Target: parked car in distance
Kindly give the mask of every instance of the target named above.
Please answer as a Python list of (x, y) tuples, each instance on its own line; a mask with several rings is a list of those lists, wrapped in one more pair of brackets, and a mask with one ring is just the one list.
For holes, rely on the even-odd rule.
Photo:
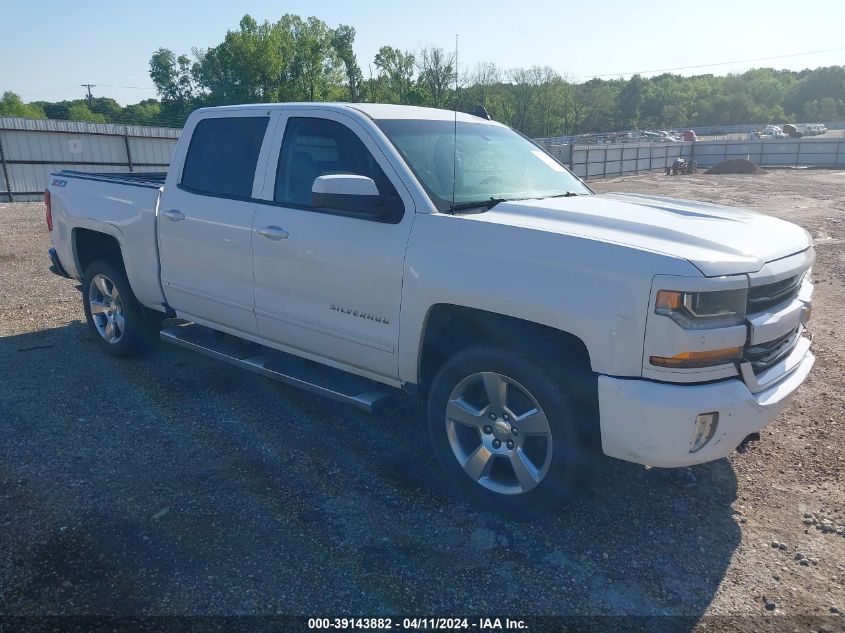
[(763, 129), (761, 139), (764, 135), (766, 138), (783, 139), (788, 138), (788, 136), (779, 126), (773, 125), (768, 125)]
[(791, 124), (785, 124), (782, 129), (784, 134), (785, 134), (790, 138), (801, 138), (804, 136), (804, 132), (798, 129), (797, 125)]
[[(119, 357), (140, 353), (159, 339), (370, 411), (380, 409), (400, 389), (426, 401), (425, 421), (390, 414), (360, 432), (390, 434), (392, 425), (411, 425), (430, 445), (452, 483), (483, 508), (524, 518), (549, 512), (568, 499), (606, 456), (657, 467), (681, 467), (723, 458), (782, 411), (815, 362), (804, 330), (810, 311), (814, 249), (809, 233), (792, 223), (750, 211), (657, 196), (595, 193), (547, 152), (510, 128), (484, 117), (435, 109), (379, 104), (275, 103), (199, 109), (189, 116), (166, 174), (125, 174), (60, 171), (50, 175), (45, 199), (52, 271), (80, 283), (86, 324), (97, 347), (90, 350), (92, 367), (101, 351)], [(285, 427), (278, 451), (300, 431)], [(110, 376), (98, 377), (97, 389), (108, 393)], [(121, 415), (121, 403), (111, 401), (109, 415)]]
[(778, 127), (774, 126), (768, 126), (765, 128), (757, 131), (751, 135), (755, 138), (763, 140), (768, 140), (785, 139), (789, 137)]
[(689, 129), (684, 131), (683, 138), (684, 141), (698, 141), (697, 136), (694, 130)]
[(642, 133), (651, 139), (650, 140), (657, 142), (676, 142), (682, 139), (670, 132), (665, 130), (655, 131), (647, 131)]

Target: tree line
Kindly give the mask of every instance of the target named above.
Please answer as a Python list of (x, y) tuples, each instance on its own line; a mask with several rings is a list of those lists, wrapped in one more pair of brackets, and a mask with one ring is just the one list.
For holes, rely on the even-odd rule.
[(760, 68), (725, 76), (706, 74), (688, 77), (668, 73), (646, 78), (636, 74), (628, 79), (594, 79), (577, 84), (549, 67), (502, 68), (490, 62), (478, 62), (456, 72), (455, 53), (433, 46), (411, 51), (384, 45), (366, 66), (360, 65), (353, 48), (356, 30), (347, 24), (331, 27), (317, 18), (287, 14), (276, 22), (258, 22), (247, 14), (216, 47), (192, 50), (190, 55), (160, 48), (151, 55), (149, 73), (160, 99), (149, 99), (124, 107), (106, 97), (72, 101), (23, 103), (18, 96), (7, 91), (0, 102), (0, 115), (151, 125), (180, 126), (196, 107), (243, 103), (291, 101), (335, 101), (400, 103), (470, 111), (477, 105), (483, 105), (493, 117), (533, 137), (627, 129), (660, 129), (712, 124), (772, 123), (845, 120), (845, 65), (795, 71)]

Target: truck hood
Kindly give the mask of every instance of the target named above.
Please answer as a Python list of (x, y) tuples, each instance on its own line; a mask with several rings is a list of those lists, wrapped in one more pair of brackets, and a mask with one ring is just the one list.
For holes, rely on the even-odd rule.
[(608, 193), (596, 195), (503, 202), (484, 213), (467, 217), (477, 220), (510, 225), (610, 242), (661, 253), (688, 260), (706, 276), (716, 276), (756, 272), (767, 262), (805, 250), (812, 244), (809, 234), (795, 224), (756, 212), (706, 203), (664, 197), (622, 193)]

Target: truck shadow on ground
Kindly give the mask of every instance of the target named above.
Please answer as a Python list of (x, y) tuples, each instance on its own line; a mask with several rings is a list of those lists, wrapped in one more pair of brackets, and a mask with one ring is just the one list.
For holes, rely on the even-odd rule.
[(684, 470), (660, 471), (606, 459), (593, 486), (555, 516), (528, 523), (511, 522), (475, 510), (455, 498), (430, 452), (422, 405), (402, 396), (386, 413), (375, 417), (164, 344), (140, 359), (116, 360), (99, 351), (82, 323), (0, 339), (0, 504), (8, 510), (0, 537), (0, 549), (11, 553), (9, 564), (0, 571), (0, 613), (26, 615), (47, 613), (369, 615), (387, 614), (570, 615), (701, 615), (711, 602), (740, 541), (740, 518), (732, 509), (738, 485), (728, 460)]

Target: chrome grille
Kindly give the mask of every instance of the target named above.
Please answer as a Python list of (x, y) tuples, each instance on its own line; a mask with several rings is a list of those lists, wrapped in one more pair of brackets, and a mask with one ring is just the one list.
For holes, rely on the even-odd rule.
[(790, 353), (798, 341), (801, 331), (800, 326), (782, 336), (772, 340), (763, 342), (753, 345), (746, 345), (743, 352), (743, 361), (751, 364), (755, 374), (761, 373), (782, 359)]
[(797, 296), (802, 282), (803, 274), (799, 274), (780, 281), (756, 286), (750, 286), (748, 293), (748, 299), (747, 314), (756, 314), (767, 310), (777, 305), (791, 301)]

